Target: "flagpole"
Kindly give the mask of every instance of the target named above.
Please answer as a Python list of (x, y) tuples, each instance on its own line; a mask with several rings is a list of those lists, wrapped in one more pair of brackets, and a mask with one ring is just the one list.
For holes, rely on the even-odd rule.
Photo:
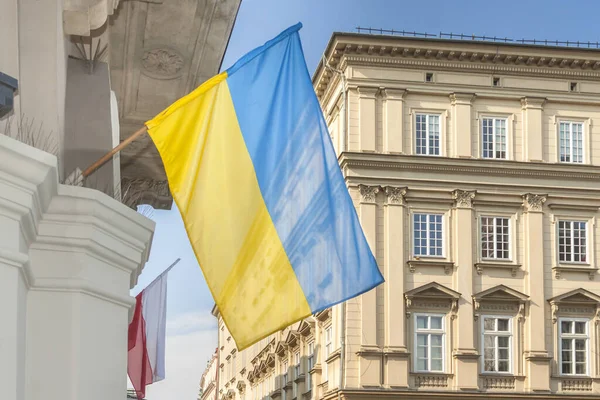
[(159, 275), (149, 284), (148, 284), (144, 290), (153, 284), (157, 281), (164, 275), (170, 271), (174, 266), (180, 262), (181, 258), (177, 258), (172, 264)]
[(130, 136), (99, 159), (82, 172), (83, 179), (87, 177), (93, 173), (113, 157), (117, 153), (126, 147), (132, 142), (146, 132), (147, 128), (144, 124), (144, 126), (135, 132)]

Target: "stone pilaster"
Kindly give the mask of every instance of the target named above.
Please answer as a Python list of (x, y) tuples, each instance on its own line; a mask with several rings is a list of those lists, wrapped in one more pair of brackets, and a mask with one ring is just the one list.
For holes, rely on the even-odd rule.
[(550, 359), (545, 344), (545, 308), (546, 302), (544, 290), (544, 268), (543, 205), (546, 200), (546, 195), (532, 194), (525, 194), (523, 198), (524, 216), (524, 242), (525, 251), (524, 257), (526, 273), (525, 278), (525, 286), (530, 297), (529, 314), (526, 319), (528, 333), (524, 351), (526, 363), (524, 372), (527, 377), (526, 388), (532, 391), (550, 391)]
[[(361, 296), (361, 345), (358, 353), (359, 357), (359, 384), (364, 387), (378, 387), (381, 383), (381, 353), (377, 339), (377, 291), (374, 289)], [(359, 212), (361, 225), (374, 256), (376, 253), (376, 245), (377, 241), (376, 234), (376, 203), (377, 195), (380, 190), (380, 186), (374, 186), (360, 185), (359, 188), (361, 196), (360, 208)]]
[(454, 147), (452, 156), (464, 158), (470, 158), (474, 156), (472, 145), (472, 139), (471, 124), (472, 126), (471, 110), (472, 102), (475, 98), (475, 94), (465, 93), (452, 93), (450, 96), (452, 111), (451, 117), (452, 123)]
[(385, 329), (384, 350), (385, 354), (384, 365), (385, 387), (394, 388), (408, 387), (409, 362), (405, 332), (406, 319), (403, 312), (405, 287), (404, 276), (406, 255), (405, 242), (406, 228), (405, 223), (406, 211), (405, 196), (407, 189), (402, 187), (385, 186), (386, 202), (384, 208), (384, 221), (385, 269), (384, 274), (386, 281), (384, 285), (385, 292), (384, 307), (384, 323)]
[(453, 227), (455, 240), (461, 244), (453, 246), (455, 250), (455, 260), (457, 267), (455, 275), (455, 290), (461, 294), (458, 305), (457, 321), (459, 328), (455, 330), (457, 336), (453, 353), (456, 377), (455, 382), (457, 389), (464, 390), (476, 390), (478, 386), (478, 366), (479, 354), (475, 347), (474, 333), (474, 311), (471, 301), (473, 294), (473, 275), (474, 271), (473, 264), (473, 228), (474, 214), (472, 201), (475, 197), (476, 191), (454, 190), (453, 195), (455, 202)]
[(406, 91), (402, 89), (386, 89), (381, 90), (384, 107), (383, 140), (383, 152), (395, 154), (403, 153), (403, 143), (404, 139), (403, 135), (404, 127), (404, 96)]
[(521, 100), (523, 115), (524, 158), (523, 156), (523, 161), (530, 161), (539, 162), (543, 161), (543, 133), (544, 129), (543, 124), (543, 107), (546, 101), (545, 98), (524, 97)]
[(376, 152), (376, 97), (379, 90), (378, 88), (366, 87), (358, 87), (359, 101), (359, 151), (372, 152)]

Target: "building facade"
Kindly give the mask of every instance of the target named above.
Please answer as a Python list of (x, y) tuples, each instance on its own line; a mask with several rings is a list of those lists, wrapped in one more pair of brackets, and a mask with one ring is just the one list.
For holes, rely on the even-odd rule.
[(600, 395), (600, 279), (597, 275), (600, 250), (600, 232), (597, 222), (600, 202), (600, 50), (339, 33), (333, 35), (313, 79), (348, 188), (357, 208), (361, 224), (386, 280), (380, 287), (274, 334), (239, 354), (223, 322), (219, 319), (220, 382), (218, 386), (220, 399), (359, 399), (380, 395), (401, 399), (436, 398), (587, 398)]
[(216, 388), (218, 375), (217, 376), (218, 360), (218, 348), (208, 362), (205, 370), (201, 378), (200, 383), (200, 388), (198, 398), (198, 400), (216, 400), (217, 386)]

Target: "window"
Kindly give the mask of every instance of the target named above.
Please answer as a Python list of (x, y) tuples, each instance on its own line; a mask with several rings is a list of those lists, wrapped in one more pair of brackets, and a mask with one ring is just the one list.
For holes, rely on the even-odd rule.
[(560, 122), (559, 127), (559, 162), (579, 163), (583, 163), (583, 123), (577, 122)]
[(416, 154), (423, 155), (431, 155), (440, 156), (440, 115), (420, 114), (416, 114)]
[(588, 375), (588, 321), (579, 319), (560, 319), (560, 368), (562, 374), (569, 375)]
[(430, 72), (426, 73), (426, 82), (433, 82), (434, 74)]
[(500, 78), (498, 77), (494, 77), (493, 80), (493, 86), (495, 87), (499, 87), (500, 85)]
[(483, 317), (483, 351), (484, 355), (483, 362), (483, 368), (484, 372), (502, 372), (506, 373), (510, 372), (511, 366), (511, 318)]
[(442, 232), (443, 228), (442, 223), (442, 214), (419, 214), (413, 214), (414, 230), (414, 256), (443, 256)]
[(324, 381), (328, 381), (328, 364), (326, 360), (327, 360), (332, 352), (333, 347), (332, 338), (332, 327), (330, 326), (325, 329), (325, 348), (323, 364), (324, 364)]
[(287, 384), (288, 380), (288, 365), (287, 361), (284, 361), (282, 367), (282, 385), (281, 383), (282, 389), (282, 400), (286, 400), (286, 390), (285, 388)]
[(422, 372), (443, 372), (444, 358), (444, 325), (443, 316), (439, 315), (416, 315), (415, 343), (416, 365), (415, 370)]
[(482, 118), (482, 158), (499, 159), (507, 159), (507, 118)]
[(294, 378), (296, 379), (300, 376), (301, 372), (300, 358), (300, 354), (298, 351), (294, 356), (295, 365), (294, 368)]
[(570, 86), (569, 87), (571, 92), (576, 92), (577, 90), (577, 82), (570, 82)]
[(558, 228), (558, 233), (559, 261), (564, 262), (587, 263), (586, 232), (586, 222), (578, 221), (559, 221)]
[(310, 372), (314, 367), (314, 342), (310, 342), (308, 345), (307, 372), (307, 389), (308, 391), (312, 390), (312, 384), (311, 380), (312, 376)]
[(508, 260), (510, 257), (509, 248), (510, 244), (509, 239), (509, 218), (501, 217), (481, 217), (481, 256), (485, 259), (497, 259)]

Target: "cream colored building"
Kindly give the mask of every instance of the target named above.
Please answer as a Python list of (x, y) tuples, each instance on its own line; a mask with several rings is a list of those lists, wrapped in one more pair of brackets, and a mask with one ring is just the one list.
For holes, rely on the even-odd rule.
[(267, 338), (245, 351), (237, 352), (233, 340), (219, 318), (220, 379), (218, 385), (220, 399), (361, 399), (378, 395), (401, 399), (434, 398), (587, 398), (600, 395), (600, 258), (600, 92), (600, 51), (596, 50), (336, 33), (324, 51), (329, 67), (319, 64), (313, 79), (342, 169), (366, 235), (387, 282), (364, 295), (327, 310)]

